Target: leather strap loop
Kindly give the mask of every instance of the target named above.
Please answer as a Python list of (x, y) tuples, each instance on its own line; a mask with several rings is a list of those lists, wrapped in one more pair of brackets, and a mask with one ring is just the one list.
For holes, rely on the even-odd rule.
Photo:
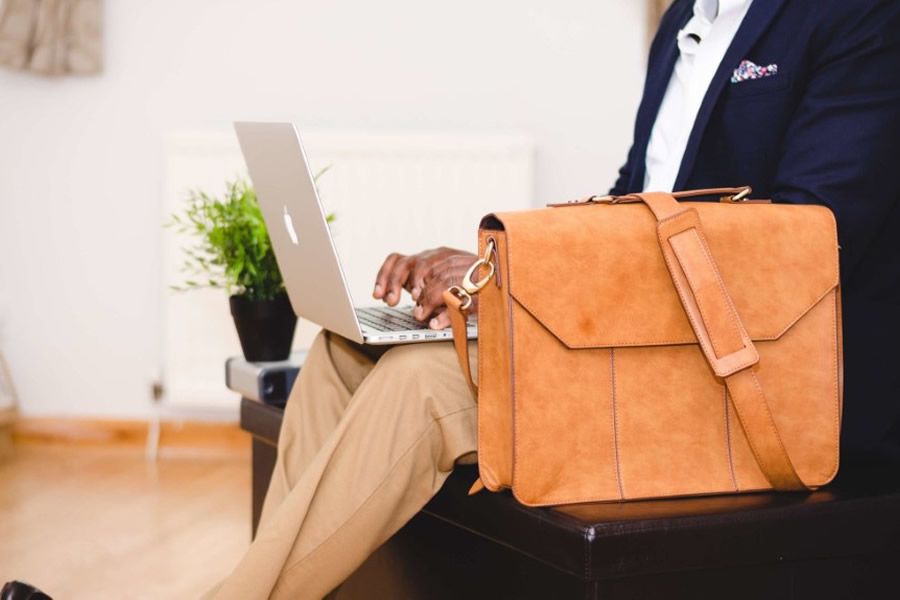
[(724, 377), (757, 363), (759, 359), (756, 349), (735, 308), (708, 247), (696, 210), (688, 209), (677, 213), (658, 223), (658, 240), (677, 291), (703, 351), (707, 359), (717, 376)]
[(809, 489), (801, 480), (786, 451), (761, 386), (751, 367), (759, 362), (758, 353), (737, 312), (707, 244), (697, 211), (680, 205), (672, 194), (654, 192), (634, 195), (645, 203), (657, 218), (658, 241), (677, 292), (706, 358), (716, 375), (723, 378), (733, 405), (759, 467), (775, 490), (796, 491)]

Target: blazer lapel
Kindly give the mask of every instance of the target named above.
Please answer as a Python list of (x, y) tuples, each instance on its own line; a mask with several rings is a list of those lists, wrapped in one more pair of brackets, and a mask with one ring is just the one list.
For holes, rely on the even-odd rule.
[[(660, 50), (660, 56), (649, 64), (643, 99), (638, 112), (636, 123), (634, 156), (636, 160), (636, 167), (632, 171), (629, 187), (629, 191), (640, 191), (643, 187), (646, 166), (645, 157), (650, 135), (665, 94), (678, 57), (677, 32), (686, 25), (693, 11), (693, 1), (683, 3), (681, 13), (672, 15), (661, 27), (665, 27), (669, 30), (659, 33), (667, 38), (664, 45)], [(677, 6), (671, 10), (678, 10)]]
[(692, 171), (703, 135), (712, 113), (734, 70), (747, 55), (778, 13), (786, 0), (755, 0), (751, 5), (741, 25), (717, 70), (702, 103), (693, 127), (674, 188), (676, 191), (682, 189)]

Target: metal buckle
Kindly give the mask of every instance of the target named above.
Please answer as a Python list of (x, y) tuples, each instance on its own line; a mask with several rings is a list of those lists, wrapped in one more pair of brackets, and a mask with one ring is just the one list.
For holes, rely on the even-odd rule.
[[(474, 262), (464, 276), (461, 285), (462, 289), (469, 294), (475, 294), (485, 287), (495, 273), (495, 265), (491, 260), (495, 248), (493, 238), (487, 242), (483, 256)], [(472, 280), (481, 267), (487, 265), (489, 273), (477, 281)]]
[(739, 203), (747, 201), (749, 196), (752, 192), (752, 188), (750, 186), (746, 186), (735, 194), (729, 196), (725, 196), (721, 198), (721, 202), (735, 203)]
[(472, 298), (470, 294), (465, 290), (459, 286), (454, 285), (450, 287), (448, 291), (462, 301), (460, 306), (460, 310), (465, 311), (471, 306), (472, 302)]

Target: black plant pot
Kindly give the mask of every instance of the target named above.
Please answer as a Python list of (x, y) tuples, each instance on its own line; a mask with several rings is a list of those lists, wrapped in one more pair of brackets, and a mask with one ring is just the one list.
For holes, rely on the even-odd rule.
[(230, 307), (245, 359), (252, 362), (285, 360), (289, 357), (297, 320), (286, 294), (282, 294), (271, 300), (251, 300), (243, 296), (235, 295), (230, 297)]

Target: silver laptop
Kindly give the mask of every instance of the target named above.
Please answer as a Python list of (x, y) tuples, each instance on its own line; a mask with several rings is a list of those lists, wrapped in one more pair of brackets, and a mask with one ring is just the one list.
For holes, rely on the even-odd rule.
[[(445, 340), (453, 338), (450, 329), (438, 331), (429, 329), (411, 316), (412, 306), (400, 307), (378, 306), (355, 308), (297, 130), (292, 123), (235, 122), (234, 126), (257, 196), (292, 306), (296, 314), (346, 338), (361, 343), (381, 345)], [(468, 338), (475, 338), (477, 334), (475, 324), (469, 323)]]

